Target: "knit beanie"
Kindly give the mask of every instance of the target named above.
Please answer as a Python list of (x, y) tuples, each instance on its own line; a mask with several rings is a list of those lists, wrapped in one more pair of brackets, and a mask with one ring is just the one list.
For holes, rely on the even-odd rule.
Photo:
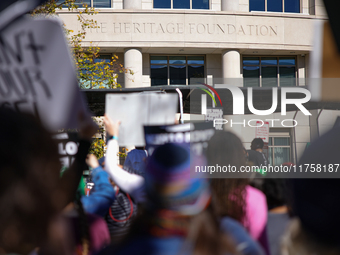
[(193, 158), (190, 158), (190, 150), (188, 145), (182, 145), (171, 143), (159, 146), (148, 159), (145, 175), (146, 192), (148, 197), (148, 207), (153, 210), (164, 209), (171, 210), (183, 215), (193, 215), (197, 214), (206, 208), (210, 200), (210, 193), (208, 181), (200, 176), (191, 176), (193, 175), (190, 171), (190, 165), (204, 165), (206, 161), (202, 156)]

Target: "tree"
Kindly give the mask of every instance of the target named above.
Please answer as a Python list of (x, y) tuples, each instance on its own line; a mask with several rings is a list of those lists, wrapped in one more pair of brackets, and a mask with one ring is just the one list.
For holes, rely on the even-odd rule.
[[(58, 15), (58, 9), (67, 8), (69, 12), (75, 13), (77, 16), (77, 20), (80, 24), (80, 31), (74, 31), (67, 28), (65, 24), (64, 25), (65, 33), (68, 40), (69, 44), (73, 51), (74, 62), (77, 69), (77, 77), (80, 88), (108, 88), (112, 89), (122, 87), (117, 82), (118, 73), (128, 73), (133, 74), (131, 70), (123, 68), (123, 65), (118, 63), (118, 57), (114, 54), (111, 59), (103, 59), (99, 58), (100, 48), (91, 43), (90, 47), (83, 47), (83, 41), (86, 37), (86, 34), (89, 29), (95, 29), (99, 27), (93, 16), (99, 12), (96, 9), (82, 3), (82, 0), (51, 0), (31, 11), (31, 15), (38, 15), (49, 16)], [(99, 158), (103, 156), (106, 150), (106, 146), (102, 139), (95, 138), (91, 146), (90, 153), (94, 154)], [(103, 126), (99, 118), (93, 118), (100, 127), (100, 133), (103, 133)]]
[(123, 67), (123, 65), (118, 63), (118, 57), (114, 54), (111, 59), (103, 59), (99, 58), (100, 48), (96, 46), (91, 42), (89, 47), (83, 47), (82, 43), (86, 36), (87, 31), (90, 29), (100, 28), (97, 23), (92, 17), (99, 12), (94, 8), (82, 3), (82, 0), (51, 0), (37, 8), (30, 13), (33, 15), (42, 15), (46, 16), (53, 15), (58, 15), (58, 10), (64, 8), (68, 8), (68, 11), (77, 14), (77, 19), (80, 24), (81, 29), (78, 31), (74, 31), (69, 29), (64, 25), (65, 32), (70, 45), (73, 50), (73, 56), (75, 65), (77, 69), (77, 77), (80, 88), (109, 88), (111, 89), (121, 87), (117, 82), (118, 73), (124, 73), (128, 72), (132, 75), (132, 71)]

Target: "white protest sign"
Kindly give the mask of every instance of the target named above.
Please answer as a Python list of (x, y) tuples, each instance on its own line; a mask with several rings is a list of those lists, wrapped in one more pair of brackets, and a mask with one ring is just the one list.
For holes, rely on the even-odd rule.
[(105, 113), (114, 121), (120, 120), (121, 122), (119, 133), (119, 144), (122, 146), (144, 146), (145, 144), (143, 126), (146, 125), (163, 125), (174, 124), (175, 120), (175, 114), (177, 113), (178, 99), (177, 94), (170, 94), (148, 93), (144, 94), (136, 93), (130, 94), (106, 94)]
[(64, 128), (78, 128), (78, 119), (79, 113), (83, 113), (83, 116), (90, 120), (85, 102), (80, 93), (77, 83), (76, 75), (64, 34), (61, 23), (56, 19), (33, 19), (29, 17), (22, 17), (7, 26), (0, 34), (0, 107), (9, 107), (19, 111), (29, 112), (34, 114), (41, 120), (45, 127), (52, 131)]
[(262, 121), (257, 121), (256, 124), (255, 134), (255, 138), (260, 138), (262, 139), (264, 143), (269, 143), (269, 122)]
[[(216, 107), (214, 108), (207, 108), (206, 110), (205, 121), (214, 121), (216, 119), (223, 119), (223, 108), (221, 107)], [(222, 124), (215, 124), (215, 129), (218, 130), (223, 130)]]

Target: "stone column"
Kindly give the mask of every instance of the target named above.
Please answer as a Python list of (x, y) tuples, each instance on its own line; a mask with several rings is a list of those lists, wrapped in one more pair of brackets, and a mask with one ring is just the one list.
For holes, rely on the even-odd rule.
[(238, 11), (239, 7), (239, 0), (221, 0), (221, 11)]
[(143, 87), (142, 82), (142, 56), (141, 49), (133, 48), (128, 48), (130, 49), (125, 49), (124, 58), (124, 68), (129, 69), (133, 72), (132, 76), (129, 71), (124, 75), (124, 87), (126, 88)]
[(297, 78), (298, 76), (298, 81), (297, 86), (305, 86), (306, 84), (305, 80), (306, 76), (305, 77), (306, 71), (306, 66), (305, 59), (305, 55), (298, 55), (297, 58), (297, 69), (298, 73)]
[(309, 120), (310, 136), (310, 140), (311, 142), (315, 140), (320, 136), (319, 131), (319, 122), (317, 118), (318, 115), (320, 110), (310, 110), (310, 113), (313, 114), (309, 116)]
[(123, 0), (123, 8), (126, 9), (142, 9), (142, 0)]
[(226, 50), (222, 52), (222, 73), (223, 83), (238, 86), (242, 86), (241, 71), (241, 59), (240, 54), (238, 50)]

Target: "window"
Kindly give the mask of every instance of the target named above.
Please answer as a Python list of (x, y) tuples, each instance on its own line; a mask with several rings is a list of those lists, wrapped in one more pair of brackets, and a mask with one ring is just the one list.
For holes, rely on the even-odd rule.
[(300, 13), (300, 0), (249, 0), (249, 11), (259, 11), (278, 12), (299, 13)]
[(280, 165), (287, 162), (291, 162), (291, 141), (290, 137), (289, 132), (279, 132), (275, 133), (271, 133), (269, 138), (268, 149), (268, 158), (270, 165)]
[(244, 87), (274, 87), (279, 86), (283, 87), (292, 86), (296, 86), (297, 79), (296, 78), (296, 62), (295, 57), (243, 57), (243, 83)]
[(151, 86), (164, 85), (185, 85), (196, 84), (201, 82), (205, 82), (204, 75), (204, 65), (205, 61), (204, 56), (150, 56), (151, 78)]
[[(92, 63), (102, 63), (104, 64), (99, 64), (99, 66), (92, 66), (92, 70), (86, 69), (81, 70), (79, 71), (85, 74), (88, 74), (87, 79), (91, 79), (91, 80), (81, 80), (82, 85), (81, 86), (82, 88), (93, 89), (97, 89), (101, 87), (104, 87), (109, 88), (107, 82), (109, 81), (105, 80), (101, 80), (100, 76), (101, 77), (103, 77), (103, 72), (105, 72), (105, 66), (109, 65), (105, 64), (110, 62), (112, 58), (112, 56), (108, 54), (99, 55), (98, 58), (94, 59)], [(104, 84), (95, 84), (92, 80), (91, 77), (98, 83), (98, 82), (102, 82)]]
[(153, 8), (172, 9), (209, 9), (209, 0), (153, 0)]
[[(83, 5), (86, 5), (97, 8), (112, 8), (112, 0), (76, 0), (75, 3), (79, 8), (83, 7)], [(59, 0), (59, 2), (64, 2), (64, 0)], [(64, 8), (67, 8), (67, 6), (63, 5)]]

